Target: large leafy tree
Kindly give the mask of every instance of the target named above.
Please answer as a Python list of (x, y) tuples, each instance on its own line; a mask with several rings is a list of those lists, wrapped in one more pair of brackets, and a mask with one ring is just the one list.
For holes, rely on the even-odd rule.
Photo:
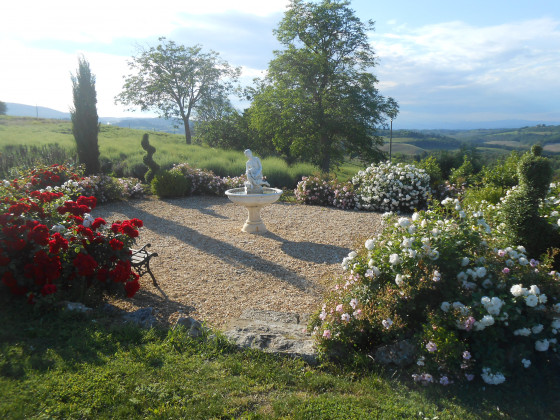
[(252, 127), (272, 139), (277, 150), (290, 160), (300, 159), (314, 162), (326, 173), (348, 155), (356, 156), (368, 161), (375, 161), (381, 158), (382, 154), (378, 147), (382, 142), (381, 138), (375, 135), (375, 130), (385, 119), (385, 101), (376, 88), (377, 78), (370, 72), (375, 64), (375, 55), (368, 41), (368, 31), (373, 30), (373, 22), (363, 23), (357, 18), (348, 1), (326, 0), (316, 3), (292, 0), (286, 13), (275, 32), (276, 37), (285, 48), (275, 52), (275, 58), (270, 62), (267, 77), (254, 89), (250, 111)]
[(7, 106), (5, 102), (0, 101), (0, 115), (6, 115), (7, 110)]
[(85, 164), (85, 173), (88, 175), (100, 172), (99, 152), (98, 139), (99, 126), (97, 110), (96, 106), (97, 102), (95, 84), (95, 77), (91, 72), (89, 63), (83, 56), (79, 60), (79, 66), (75, 75), (71, 75), (73, 90), (73, 101), (74, 107), (70, 110), (73, 134), (76, 142), (79, 163)]
[(141, 49), (138, 55), (129, 62), (129, 67), (135, 73), (126, 76), (122, 92), (115, 98), (117, 102), (140, 107), (143, 111), (152, 109), (159, 112), (161, 116), (167, 119), (173, 118), (184, 123), (186, 143), (191, 145), (192, 137), (189, 121), (196, 116), (196, 112), (206, 107), (211, 107), (214, 102), (223, 102), (231, 92), (240, 72), (239, 68), (233, 68), (225, 61), (220, 59), (218, 53), (211, 51), (207, 53), (203, 52), (201, 46), (186, 47), (162, 37), (158, 46), (145, 49)]

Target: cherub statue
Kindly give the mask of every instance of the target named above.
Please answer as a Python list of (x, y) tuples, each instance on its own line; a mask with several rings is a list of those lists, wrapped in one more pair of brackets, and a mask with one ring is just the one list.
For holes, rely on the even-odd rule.
[(262, 169), (262, 165), (260, 159), (252, 154), (251, 150), (249, 148), (243, 152), (248, 159), (246, 163), (246, 171), (247, 181), (245, 182), (246, 192), (258, 193), (262, 192), (262, 185), (270, 186), (267, 182), (263, 180)]

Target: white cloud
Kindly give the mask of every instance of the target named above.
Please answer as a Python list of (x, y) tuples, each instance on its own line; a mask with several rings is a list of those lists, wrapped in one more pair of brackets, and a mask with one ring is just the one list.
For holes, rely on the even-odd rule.
[(560, 121), (560, 110), (556, 99), (560, 94), (560, 80), (557, 75), (560, 64), (560, 22), (549, 18), (544, 18), (493, 26), (475, 27), (458, 21), (424, 26), (416, 29), (402, 28), (372, 38), (374, 48), (379, 57), (379, 65), (376, 72), (381, 82), (382, 93), (394, 97), (403, 105), (429, 108), (435, 105), (449, 106), (443, 113), (461, 109), (466, 113), (479, 109), (483, 113), (503, 116), (507, 110), (513, 114), (514, 106), (520, 116), (529, 105), (540, 104), (540, 108), (547, 111), (548, 115), (556, 113), (556, 119)]
[(237, 12), (263, 17), (285, 11), (288, 0), (242, 0), (232, 1), (228, 0), (186, 1), (179, 2), (170, 0), (161, 0), (156, 3), (121, 0), (116, 1), (100, 0), (93, 2), (59, 0), (52, 2), (41, 0), (13, 1), (3, 4), (0, 20), (0, 37), (25, 40), (67, 40), (75, 42), (99, 42), (108, 43), (117, 38), (144, 38), (164, 34), (186, 25), (195, 24), (202, 24), (202, 20), (193, 19), (193, 15), (218, 14)]

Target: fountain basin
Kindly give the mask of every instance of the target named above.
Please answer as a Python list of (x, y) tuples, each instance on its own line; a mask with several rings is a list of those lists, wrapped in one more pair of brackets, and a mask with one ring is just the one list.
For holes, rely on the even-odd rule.
[(282, 193), (281, 189), (264, 187), (262, 193), (258, 194), (247, 194), (245, 187), (242, 188), (236, 188), (227, 190), (225, 193), (233, 203), (244, 206), (248, 212), (248, 217), (242, 229), (243, 232), (252, 233), (262, 233), (268, 231), (260, 216), (260, 211), (264, 206), (276, 202), (280, 197)]

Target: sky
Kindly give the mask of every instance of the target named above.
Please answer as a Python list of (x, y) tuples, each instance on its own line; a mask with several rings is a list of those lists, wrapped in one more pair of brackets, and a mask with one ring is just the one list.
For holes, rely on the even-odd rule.
[[(523, 120), (536, 123), (560, 124), (560, 0), (478, 0), (460, 1), (438, 0), (351, 0), (350, 6), (362, 21), (375, 20), (375, 31), (368, 36), (379, 61), (372, 71), (379, 80), (378, 89), (382, 95), (392, 97), (399, 103), (400, 111), (392, 128), (475, 128), (487, 128), (495, 121)], [(290, 2), (286, 0), (196, 0), (144, 2), (124, 0), (86, 2), (62, 0), (2, 2), (0, 9), (0, 101), (42, 106), (67, 112), (72, 104), (71, 74), (75, 74), (82, 54), (89, 62), (92, 73), (96, 76), (97, 108), (100, 117), (151, 116), (155, 114), (128, 111), (126, 106), (114, 103), (114, 97), (122, 91), (123, 77), (130, 73), (127, 62), (143, 47), (155, 46), (160, 36), (186, 46), (201, 45), (204, 50), (213, 50), (232, 65), (242, 67), (242, 82), (248, 84), (266, 71), (274, 51), (282, 48), (273, 34)]]

